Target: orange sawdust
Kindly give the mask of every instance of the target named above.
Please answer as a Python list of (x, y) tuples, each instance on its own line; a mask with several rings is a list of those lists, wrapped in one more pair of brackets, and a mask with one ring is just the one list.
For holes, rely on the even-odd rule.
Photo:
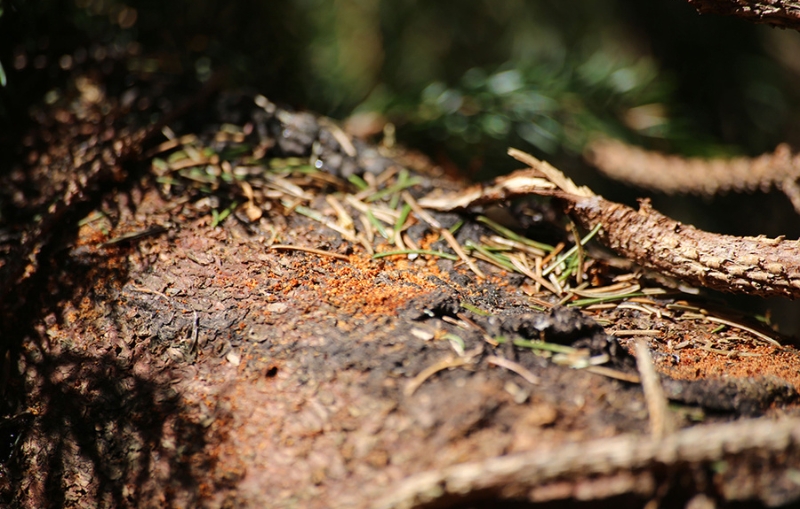
[[(687, 347), (675, 352), (679, 354), (680, 362), (676, 365), (664, 366), (672, 378), (687, 380), (694, 380), (710, 378), (737, 378), (770, 376), (782, 379), (800, 391), (800, 352), (792, 348), (776, 348), (768, 345), (755, 344), (737, 346), (737, 354), (725, 354), (694, 347)], [(659, 345), (659, 349), (669, 352), (665, 345)]]
[(108, 239), (108, 235), (99, 229), (90, 224), (85, 224), (79, 227), (78, 234), (75, 243), (75, 247), (84, 246), (93, 247), (99, 245)]
[(419, 244), (421, 249), (430, 250), (432, 249), (433, 244), (440, 240), (441, 236), (437, 233), (434, 232), (426, 234), (420, 241)]
[(329, 278), (320, 289), (324, 300), (348, 314), (369, 316), (395, 316), (397, 309), (410, 299), (418, 296), (427, 290), (434, 290), (436, 286), (412, 270), (399, 270), (391, 261), (378, 263), (367, 257), (352, 255), (349, 264), (332, 264), (328, 261)]

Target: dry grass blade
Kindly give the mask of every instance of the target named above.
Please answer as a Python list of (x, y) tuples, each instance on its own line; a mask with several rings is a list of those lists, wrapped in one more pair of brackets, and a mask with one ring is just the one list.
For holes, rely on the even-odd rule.
[(378, 259), (393, 256), (424, 255), (434, 256), (451, 260), (456, 260), (460, 259), (456, 256), (448, 253), (430, 250), (412, 249), (401, 249), (397, 250), (376, 253), (372, 255), (372, 259)]
[(448, 357), (426, 368), (410, 381), (403, 390), (405, 396), (410, 396), (428, 379), (440, 371), (447, 369), (458, 367), (471, 363), (474, 357), (465, 354), (464, 356), (452, 357)]
[(494, 238), (502, 239), (507, 242), (511, 242), (527, 247), (522, 250), (532, 250), (531, 254), (539, 255), (543, 256), (545, 253), (554, 251), (554, 247), (543, 243), (534, 241), (526, 237), (519, 235), (512, 230), (492, 220), (485, 216), (481, 215), (476, 217), (477, 221), (487, 226), (502, 236)]
[(418, 203), (408, 191), (404, 191), (400, 194), (403, 199), (411, 208), (419, 219), (423, 220), (435, 229), (443, 229), (442, 225), (427, 212), (423, 208), (423, 206)]
[(634, 374), (627, 373), (604, 366), (589, 366), (583, 369), (591, 373), (622, 381), (635, 384), (641, 383), (640, 377)]
[(352, 242), (356, 240), (356, 238), (352, 231), (346, 229), (331, 221), (320, 212), (315, 210), (286, 200), (282, 200), (281, 203), (287, 210), (296, 212), (312, 219), (337, 232), (345, 239)]
[(524, 265), (521, 259), (523, 257), (510, 255), (509, 258), (510, 261), (518, 271), (525, 275), (555, 295), (559, 295), (558, 290), (545, 279), (534, 272), (530, 270), (530, 268)]
[(464, 251), (451, 232), (446, 229), (441, 229), (439, 232), (441, 236), (445, 239), (448, 244), (473, 272), (480, 278), (486, 278), (485, 274), (479, 269), (475, 263)]
[(181, 138), (176, 138), (174, 133), (170, 129), (167, 133), (166, 129), (161, 131), (168, 139), (167, 141), (163, 142), (146, 153), (145, 157), (150, 158), (156, 155), (176, 148), (182, 145), (185, 145), (197, 142), (197, 138), (196, 135), (190, 134), (179, 137)]
[(265, 172), (264, 177), (271, 187), (292, 196), (309, 202), (313, 197), (299, 186), (280, 176), (272, 174), (266, 173)]
[(576, 282), (580, 284), (585, 278), (584, 270), (585, 254), (583, 247), (583, 243), (579, 235), (577, 228), (573, 222), (570, 222), (570, 228), (576, 243), (575, 247), (577, 248), (577, 267), (575, 275)]
[(601, 288), (579, 289), (573, 289), (572, 292), (576, 295), (587, 298), (613, 298), (637, 292), (642, 288), (637, 283), (632, 285), (617, 285)]
[(496, 356), (490, 356), (485, 360), (489, 363), (509, 370), (519, 375), (530, 383), (535, 385), (540, 383), (540, 379), (523, 366), (508, 359)]
[(365, 238), (365, 239), (370, 245), (374, 242), (374, 238), (375, 232), (374, 228), (365, 215), (361, 214), (359, 217)]
[(404, 243), (410, 248), (414, 250), (416, 250), (420, 249), (418, 245), (409, 235), (405, 234), (402, 235)]
[(655, 369), (649, 349), (643, 340), (635, 340), (634, 345), (637, 364), (647, 405), (650, 422), (650, 429), (652, 437), (657, 440), (661, 439), (673, 430), (667, 399), (663, 391), (659, 377)]
[(638, 298), (630, 298), (628, 301), (619, 303), (616, 307), (620, 309), (630, 309), (639, 311), (647, 315), (654, 315), (660, 318), (665, 316), (668, 317), (672, 317), (672, 314), (650, 305), (648, 305), (653, 303), (646, 303), (636, 302)]
[(467, 266), (480, 278), (486, 278), (485, 274), (480, 270), (472, 259), (468, 256), (450, 231), (442, 227), (442, 225), (426, 211), (419, 204), (408, 191), (402, 191), (401, 196), (418, 218), (426, 222), (439, 233)]
[(725, 325), (745, 331), (770, 344), (777, 347), (781, 347), (780, 343), (767, 335), (754, 329), (730, 320), (725, 319), (713, 316), (707, 316), (705, 320)]
[(322, 127), (323, 126), (327, 129), (340, 145), (346, 154), (350, 157), (356, 157), (358, 153), (349, 137), (341, 128), (337, 123), (325, 117), (321, 117), (318, 121)]
[(542, 250), (519, 242), (514, 240), (494, 235), (493, 235), (487, 240), (495, 245), (509, 247), (521, 251), (523, 251), (528, 254), (535, 257), (543, 257), (546, 253)]
[(590, 240), (601, 230), (602, 226), (601, 224), (597, 224), (592, 229), (592, 231), (583, 238), (575, 237), (576, 240), (575, 245), (566, 252), (558, 257), (553, 263), (543, 269), (543, 276), (547, 276), (551, 272), (556, 269), (568, 259), (572, 256), (582, 251), (582, 247)]
[(338, 224), (349, 231), (354, 231), (354, 221), (350, 215), (335, 196), (330, 194), (325, 197), (326, 201), (335, 211), (338, 217)]
[(348, 195), (344, 198), (348, 205), (363, 213), (370, 212), (375, 218), (380, 220), (389, 225), (393, 225), (400, 216), (400, 212), (386, 207), (375, 204), (367, 204), (359, 200), (353, 195)]
[(510, 148), (507, 153), (519, 161), (524, 163), (543, 175), (550, 182), (555, 185), (564, 192), (571, 195), (583, 197), (590, 197), (595, 195), (588, 187), (583, 186), (579, 187), (572, 180), (568, 178), (561, 172), (545, 161), (539, 160), (531, 155), (517, 149)]

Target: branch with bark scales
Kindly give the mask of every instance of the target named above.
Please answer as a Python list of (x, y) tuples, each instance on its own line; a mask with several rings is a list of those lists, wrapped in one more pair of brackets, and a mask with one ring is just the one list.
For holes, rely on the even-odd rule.
[[(800, 423), (796, 418), (780, 421), (758, 419), (722, 424), (700, 426), (670, 434), (660, 440), (631, 435), (568, 445), (549, 451), (534, 451), (462, 464), (445, 469), (418, 474), (402, 482), (374, 505), (374, 509), (403, 509), (442, 506), (438, 503), (442, 498), (465, 499), (491, 496), (522, 499), (541, 502), (563, 499), (578, 493), (583, 500), (598, 499), (633, 491), (652, 498), (659, 488), (655, 473), (665, 469), (708, 471), (711, 464), (722, 461), (735, 470), (742, 459), (756, 456), (765, 473), (779, 465), (794, 464), (800, 439)], [(715, 488), (725, 493), (727, 500), (748, 500), (759, 499), (770, 506), (786, 503), (779, 487), (771, 482), (738, 483), (736, 473), (728, 472), (715, 478)], [(567, 480), (581, 478), (596, 481), (583, 484)], [(787, 450), (791, 451), (791, 459), (787, 459)]]
[[(497, 179), (489, 186), (475, 186), (455, 195), (430, 195), (419, 201), (421, 206), (438, 210), (464, 209), (491, 201), (496, 202), (532, 194), (554, 196), (562, 202), (566, 211), (583, 227), (589, 229), (602, 225), (598, 238), (611, 249), (645, 267), (650, 268), (688, 283), (722, 291), (767, 297), (780, 296), (794, 299), (800, 297), (800, 241), (790, 241), (783, 238), (741, 237), (709, 233), (671, 219), (655, 211), (646, 199), (641, 201), (639, 210), (604, 199), (585, 187), (579, 187), (552, 166), (518, 150), (510, 149), (509, 154), (531, 167)], [(537, 178), (543, 178), (553, 185), (538, 187), (529, 184)], [(515, 188), (512, 182), (524, 182), (528, 185)]]
[(723, 291), (768, 297), (781, 296), (792, 298), (800, 297), (800, 242), (762, 237), (740, 237), (709, 233), (673, 220), (652, 209), (648, 200), (641, 200), (639, 211), (623, 205), (597, 197), (570, 202), (571, 215), (585, 227), (591, 228), (598, 224), (604, 225), (600, 237), (608, 247), (640, 264), (689, 283)]

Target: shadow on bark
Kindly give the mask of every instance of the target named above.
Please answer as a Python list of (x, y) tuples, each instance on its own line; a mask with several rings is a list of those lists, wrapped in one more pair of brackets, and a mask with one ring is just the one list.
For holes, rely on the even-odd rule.
[(162, 493), (188, 492), (198, 493), (195, 470), (208, 468), (209, 459), (202, 455), (206, 442), (203, 426), (187, 417), (177, 393), (171, 389), (166, 381), (132, 375), (129, 366), (117, 361), (112, 353), (96, 357), (68, 353), (55, 356), (28, 353), (26, 360), (42, 382), (40, 390), (41, 411), (26, 440), (29, 446), (39, 449), (30, 465), (23, 466), (20, 473), (35, 491), (39, 491), (50, 506), (61, 506), (75, 501), (73, 497), (78, 496), (116, 507), (137, 506), (140, 501), (150, 499), (147, 492), (153, 488), (150, 476), (157, 476), (172, 486)]
[[(152, 339), (139, 337), (125, 329), (123, 311), (115, 305), (119, 285), (126, 280), (128, 271), (124, 257), (127, 247), (121, 246), (88, 256), (75, 247), (76, 228), (66, 228), (39, 253), (39, 264), (34, 275), (17, 288), (16, 302), (8, 302), (3, 311), (5, 332), (2, 343), (6, 361), (3, 371), (4, 417), (0, 419), (0, 502), (17, 507), (123, 507), (178, 504), (193, 506), (202, 494), (199, 478), (213, 467), (213, 460), (205, 453), (208, 427), (192, 417), (173, 383), (175, 376), (167, 365), (151, 362)], [(91, 205), (71, 213), (62, 224), (76, 224)], [(73, 328), (77, 322), (82, 324), (84, 335)]]

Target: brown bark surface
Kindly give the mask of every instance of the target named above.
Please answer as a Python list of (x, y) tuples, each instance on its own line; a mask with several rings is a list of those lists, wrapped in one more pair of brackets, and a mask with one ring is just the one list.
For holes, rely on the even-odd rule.
[(599, 224), (605, 225), (600, 235), (609, 247), (638, 263), (692, 284), (724, 291), (766, 296), (782, 296), (792, 298), (800, 297), (800, 242), (762, 237), (739, 237), (708, 233), (665, 217), (651, 208), (645, 199), (637, 210), (596, 197), (576, 202), (574, 206), (574, 217), (589, 229)]
[[(551, 254), (521, 234), (537, 239), (554, 225), (506, 223), (511, 235), (479, 215), (436, 212), (419, 198), (437, 189), (458, 195), (468, 186), (446, 179), (422, 157), (364, 144), (312, 116), (280, 110), (263, 98), (233, 94), (192, 115), (197, 132), (186, 129), (143, 149), (143, 164), (124, 167), (128, 175), (111, 186), (86, 189), (86, 199), (59, 214), (54, 234), (41, 242), (15, 303), (4, 302), (4, 368), (0, 501), (13, 507), (452, 507), (513, 499), (530, 502), (608, 500), (620, 507), (640, 507), (650, 499), (680, 505), (701, 495), (722, 502), (750, 500), (776, 505), (799, 501), (797, 438), (800, 353), (774, 331), (650, 280), (632, 264), (595, 257), (590, 245), (562, 263), (559, 257), (575, 239), (559, 226)], [(41, 218), (28, 180), (45, 194), (48, 183), (75, 179), (70, 166), (52, 164), (57, 155), (38, 148), (3, 185), (4, 193), (33, 206), (24, 232), (33, 232)], [(647, 342), (666, 397), (674, 401), (667, 416), (652, 416), (628, 344), (634, 337)], [(660, 441), (651, 438), (652, 420), (669, 418), (679, 430)], [(485, 188), (503, 199), (513, 196), (513, 179), (505, 186)], [(525, 217), (531, 205), (505, 211), (506, 216)], [(77, 114), (83, 106), (67, 100), (57, 106)], [(355, 173), (363, 176), (363, 191), (345, 179)], [(2, 262), (8, 264), (15, 247), (5, 245)], [(581, 267), (568, 273), (569, 259)]]

